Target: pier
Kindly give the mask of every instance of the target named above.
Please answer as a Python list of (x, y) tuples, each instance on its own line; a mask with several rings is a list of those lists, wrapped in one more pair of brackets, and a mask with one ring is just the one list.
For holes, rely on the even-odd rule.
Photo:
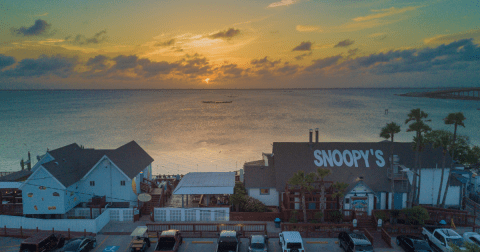
[(404, 94), (399, 95), (401, 96), (416, 97), (424, 97), (433, 98), (448, 99), (471, 100), (480, 100), (480, 88), (460, 88), (458, 89), (448, 89), (436, 91), (426, 92), (416, 92)]

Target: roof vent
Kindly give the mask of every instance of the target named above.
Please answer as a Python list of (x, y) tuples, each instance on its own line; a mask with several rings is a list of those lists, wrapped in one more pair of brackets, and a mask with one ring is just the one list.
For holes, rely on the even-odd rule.
[(363, 180), (365, 178), (363, 176), (359, 176), (358, 179), (359, 180)]
[(53, 162), (57, 165), (58, 165), (58, 162)]

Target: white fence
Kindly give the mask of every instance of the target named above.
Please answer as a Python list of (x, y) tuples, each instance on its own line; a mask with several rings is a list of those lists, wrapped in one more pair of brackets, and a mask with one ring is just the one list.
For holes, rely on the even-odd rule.
[[(131, 208), (108, 208), (106, 209), (102, 209), (102, 213), (105, 211), (110, 211), (110, 220), (115, 221), (132, 221), (133, 223), (133, 209)], [(83, 217), (86, 219), (90, 219), (90, 208), (75, 208), (71, 210), (66, 214), (70, 217), (72, 216), (79, 217)], [(96, 219), (99, 215), (99, 209), (97, 208), (93, 208), (92, 211), (92, 217)]]
[(157, 221), (177, 221), (175, 222), (184, 221), (192, 222), (197, 221), (205, 222), (212, 221), (229, 221), (229, 210), (231, 209), (224, 207), (226, 208), (154, 208), (154, 220)]
[(52, 230), (52, 228), (59, 231), (68, 231), (69, 229), (73, 232), (82, 232), (85, 230), (88, 232), (97, 233), (109, 222), (110, 218), (110, 211), (106, 211), (95, 219), (42, 219), (30, 218), (15, 216), (0, 215), (0, 222), (3, 227), (12, 228), (35, 229), (38, 227), (39, 230)]

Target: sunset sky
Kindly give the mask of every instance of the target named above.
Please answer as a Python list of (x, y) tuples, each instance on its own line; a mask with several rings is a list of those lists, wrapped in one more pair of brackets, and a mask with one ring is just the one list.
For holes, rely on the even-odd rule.
[(39, 1), (23, 0), (19, 1), (0, 1), (0, 89), (50, 88), (287, 88), (376, 87), (448, 87), (480, 86), (480, 2), (476, 0), (461, 1), (433, 0), (426, 1), (412, 0), (397, 1), (381, 0), (291, 0), (253, 1), (207, 0), (203, 1), (181, 0), (107, 1)]

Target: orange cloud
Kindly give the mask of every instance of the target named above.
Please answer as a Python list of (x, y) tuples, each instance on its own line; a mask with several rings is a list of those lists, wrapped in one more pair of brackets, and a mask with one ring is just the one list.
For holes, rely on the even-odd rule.
[(372, 10), (372, 12), (378, 12), (380, 13), (359, 17), (357, 17), (351, 20), (358, 22), (367, 21), (381, 18), (410, 11), (416, 10), (420, 6), (411, 6), (413, 7), (408, 7), (397, 9), (399, 8), (392, 7), (387, 9), (377, 10)]
[(305, 25), (307, 26), (301, 25), (297, 25), (296, 28), (297, 31), (302, 32), (310, 32), (317, 31), (321, 32), (322, 31), (319, 26), (313, 26)]

